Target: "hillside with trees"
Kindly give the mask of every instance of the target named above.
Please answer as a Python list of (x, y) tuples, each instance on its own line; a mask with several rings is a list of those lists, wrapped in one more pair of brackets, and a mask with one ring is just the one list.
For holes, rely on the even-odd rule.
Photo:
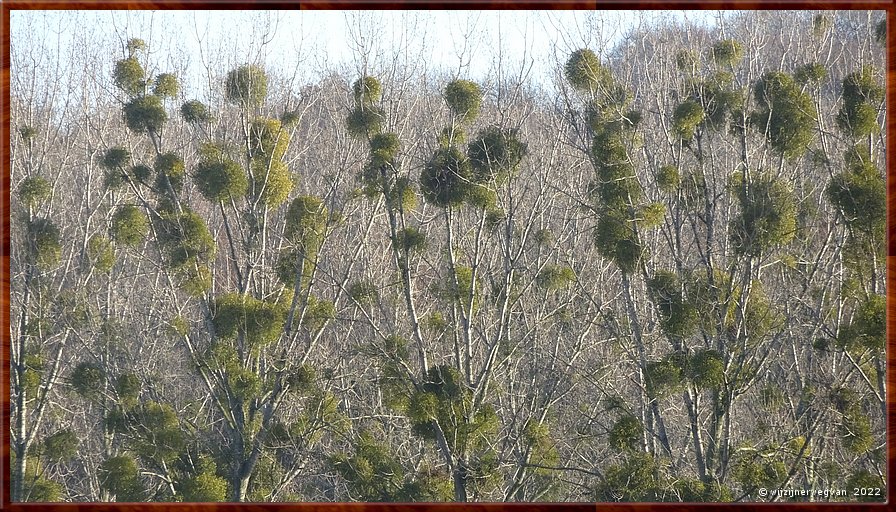
[[(255, 51), (188, 58), (158, 52), (149, 34), (126, 34), (115, 49), (92, 47), (88, 37), (72, 43), (63, 72), (43, 57), (53, 42), (11, 42), (11, 476), (13, 501), (462, 501), (886, 501), (885, 284), (886, 226), (885, 35), (882, 12), (729, 12), (712, 27), (689, 22), (644, 23), (604, 46), (596, 24), (589, 44), (557, 45), (552, 84), (535, 84), (525, 68), (495, 55), (487, 78), (428, 67), (403, 48), (379, 49), (358, 38), (359, 73), (333, 67), (312, 81)], [(189, 62), (204, 67), (201, 90), (185, 86)], [(818, 490), (812, 497), (767, 496), (766, 489)]]

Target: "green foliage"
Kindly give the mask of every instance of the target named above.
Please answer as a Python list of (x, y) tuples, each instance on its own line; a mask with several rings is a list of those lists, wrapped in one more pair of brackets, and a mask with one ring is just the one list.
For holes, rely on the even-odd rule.
[(201, 161), (197, 166), (194, 176), (194, 181), (201, 194), (210, 201), (217, 202), (239, 197), (245, 194), (248, 189), (248, 177), (239, 164), (232, 160), (228, 159), (222, 162), (214, 161)]
[(368, 501), (394, 501), (394, 495), (401, 487), (401, 481), (405, 474), (400, 464), (391, 454), (391, 450), (375, 441), (371, 435), (365, 432), (361, 434), (353, 455), (341, 454), (333, 458), (331, 462), (338, 474), (350, 483), (353, 499)]
[(275, 487), (281, 484), (284, 473), (284, 468), (280, 462), (274, 458), (261, 458), (255, 466), (252, 478), (248, 490), (246, 501), (253, 502), (262, 502), (271, 501), (273, 497)]
[(253, 178), (250, 182), (249, 192), (254, 201), (257, 197), (259, 204), (268, 208), (274, 208), (286, 201), (295, 184), (293, 175), (282, 161), (273, 161), (268, 163), (260, 159), (253, 159), (252, 166)]
[(289, 433), (293, 438), (298, 439), (307, 444), (312, 444), (319, 441), (324, 432), (324, 428), (335, 434), (345, 434), (350, 425), (348, 418), (340, 412), (340, 401), (331, 393), (318, 390), (311, 395), (306, 402), (305, 412), (289, 428)]
[(532, 239), (535, 244), (540, 247), (548, 247), (552, 246), (556, 242), (555, 237), (553, 233), (549, 228), (543, 228), (536, 231), (532, 234)]
[(142, 389), (142, 384), (139, 378), (134, 373), (123, 373), (116, 378), (115, 389), (118, 395), (121, 405), (131, 406), (136, 405), (137, 400)]
[(473, 173), (473, 180), (477, 183), (486, 183), (494, 180), (501, 181), (509, 175), (518, 165), (528, 152), (527, 145), (518, 139), (518, 130), (514, 129), (505, 130), (497, 126), (492, 126), (480, 132), (479, 137), (469, 144), (468, 153)]
[(377, 166), (392, 163), (397, 157), (401, 149), (401, 143), (397, 134), (391, 132), (387, 133), (379, 133), (373, 136), (370, 140), (370, 152), (371, 162)]
[(530, 460), (537, 464), (553, 464), (559, 461), (559, 456), (549, 428), (547, 424), (529, 420), (522, 432), (522, 437), (531, 450)]
[(180, 286), (190, 295), (199, 296), (211, 287), (211, 275), (206, 264), (213, 259), (215, 254), (215, 241), (202, 218), (195, 213), (185, 208), (181, 214), (165, 212), (156, 220), (155, 228), (160, 248), (168, 265), (181, 276)]
[[(42, 476), (42, 472), (32, 459), (28, 465), (23, 480), (24, 486), (24, 494), (23, 501), (28, 502), (58, 502), (63, 500), (63, 486), (59, 483)], [(11, 466), (15, 467), (15, 452), (11, 450)], [(9, 476), (12, 482), (16, 481), (16, 476), (14, 473)]]
[(660, 167), (656, 176), (658, 188), (665, 193), (671, 193), (678, 189), (681, 183), (681, 176), (678, 168), (673, 165), (665, 165)]
[(725, 377), (725, 366), (721, 354), (714, 350), (699, 350), (689, 359), (687, 367), (687, 376), (697, 387), (704, 388), (715, 388), (724, 383)]
[(255, 298), (234, 293), (220, 295), (215, 299), (212, 320), (217, 337), (228, 339), (233, 339), (238, 335), (244, 336), (248, 345), (253, 351), (270, 344), (277, 340), (282, 332), (286, 317), (285, 307), (281, 304), (266, 302)]
[(176, 76), (170, 73), (162, 73), (156, 77), (153, 90), (153, 94), (162, 98), (174, 98), (180, 90), (180, 86)]
[(27, 354), (24, 359), (25, 370), (22, 382), (20, 383), (21, 391), (27, 396), (35, 396), (39, 389), (41, 382), (41, 375), (44, 368), (44, 360), (41, 354), (39, 352)]
[(665, 397), (681, 389), (683, 378), (683, 363), (681, 355), (677, 353), (672, 353), (658, 361), (649, 361), (644, 369), (644, 373), (646, 384), (646, 390), (649, 396), (659, 398)]
[[(225, 339), (235, 337), (237, 327), (234, 327), (234, 333), (229, 336), (223, 334), (219, 331), (215, 332), (215, 338), (202, 356), (202, 364), (206, 364), (211, 369), (225, 373), (231, 373), (241, 371), (241, 363), (234, 345)], [(216, 323), (227, 320), (223, 317), (218, 317)], [(221, 304), (216, 304), (216, 307), (220, 308)]]
[(456, 206), (462, 203), (466, 196), (467, 186), (473, 176), (470, 163), (460, 151), (453, 147), (438, 149), (431, 159), (427, 162), (421, 174), (420, 181), (421, 191), (428, 202), (440, 207)]
[(163, 125), (168, 119), (168, 117), (161, 100), (157, 95), (135, 97), (122, 107), (126, 123), (129, 129), (138, 134), (146, 132), (156, 133), (161, 129)]
[(886, 500), (886, 480), (880, 476), (870, 473), (867, 469), (864, 469), (852, 474), (843, 486), (851, 493), (854, 488), (865, 489), (882, 489), (881, 495), (875, 495), (875, 493), (863, 494), (856, 495), (851, 498), (860, 502), (880, 502)]
[(694, 137), (697, 126), (705, 119), (705, 112), (702, 106), (697, 101), (689, 99), (678, 105), (674, 110), (672, 127), (676, 134), (685, 141), (689, 141)]
[[(396, 179), (394, 187), (389, 187), (390, 179), (398, 168), (399, 164), (396, 159), (400, 150), (400, 141), (397, 134), (391, 133), (378, 133), (370, 139), (370, 160), (360, 174), (360, 179), (364, 185), (364, 194), (371, 199), (381, 193), (388, 192), (396, 198), (404, 192), (403, 188), (408, 188), (406, 178)], [(399, 188), (403, 190), (395, 190)]]
[(60, 321), (70, 327), (79, 328), (85, 327), (98, 320), (92, 313), (90, 301), (85, 289), (81, 288), (65, 289), (60, 291), (53, 306), (52, 313), (57, 321)]
[(681, 502), (730, 502), (734, 500), (734, 496), (730, 488), (715, 482), (711, 483), (706, 483), (696, 479), (685, 478), (677, 480), (673, 485), (673, 489)]
[(662, 224), (666, 212), (666, 208), (664, 204), (660, 202), (652, 202), (642, 206), (638, 210), (638, 222), (641, 227), (646, 228), (652, 228)]
[(171, 319), (170, 324), (171, 330), (174, 335), (179, 336), (186, 336), (190, 331), (190, 324), (183, 316), (177, 315)]
[(488, 186), (475, 183), (471, 183), (466, 187), (464, 201), (477, 209), (488, 211), (494, 209), (498, 199), (497, 192)]
[(592, 94), (598, 91), (605, 91), (613, 85), (613, 78), (610, 70), (601, 63), (597, 55), (591, 49), (580, 49), (573, 52), (564, 67), (564, 74), (568, 82), (579, 92)]
[(609, 433), (609, 445), (620, 452), (633, 451), (638, 450), (643, 432), (643, 426), (640, 420), (631, 415), (624, 415), (615, 422)]
[(111, 269), (115, 262), (115, 255), (114, 248), (108, 238), (101, 235), (94, 235), (88, 240), (87, 249), (87, 256), (93, 267), (99, 272), (108, 273)]
[(643, 192), (636, 175), (634, 167), (628, 155), (622, 132), (616, 129), (603, 129), (595, 135), (592, 144), (591, 155), (597, 171), (597, 185), (596, 190), (603, 206), (613, 209), (620, 215), (631, 205), (639, 200)]
[(239, 105), (243, 108), (260, 106), (264, 101), (267, 94), (268, 80), (266, 73), (261, 67), (254, 65), (248, 64), (239, 67), (229, 72), (226, 78), (225, 84), (226, 96), (231, 103)]
[(497, 429), (498, 418), (491, 406), (484, 406), (472, 411), (472, 392), (457, 369), (447, 365), (431, 367), (423, 383), (422, 389), (411, 394), (406, 410), (411, 423), (414, 434), (431, 441), (436, 438), (436, 423), (442, 429), (449, 444), (460, 454), (485, 448)]
[(319, 331), (324, 327), (325, 323), (335, 318), (335, 306), (333, 302), (317, 298), (313, 296), (309, 296), (307, 306), (304, 317), (302, 320), (302, 326), (310, 332), (315, 333)]
[(40, 268), (46, 270), (58, 263), (62, 255), (61, 236), (58, 227), (48, 219), (40, 218), (35, 218), (27, 224), (27, 231), (30, 254), (33, 259), (32, 261)]
[(741, 208), (740, 214), (733, 220), (730, 229), (732, 243), (737, 251), (741, 254), (757, 255), (776, 246), (786, 244), (792, 240), (796, 232), (796, 222), (797, 206), (790, 186), (784, 181), (765, 174), (759, 174), (750, 181), (737, 186), (737, 198)]
[(450, 501), (453, 497), (453, 488), (446, 476), (423, 472), (415, 474), (412, 469), (405, 468), (394, 454), (394, 449), (376, 440), (380, 436), (369, 431), (363, 431), (354, 445), (354, 453), (340, 453), (330, 459), (331, 466), (348, 484), (351, 500), (378, 502)]
[(784, 316), (778, 312), (776, 306), (771, 303), (762, 288), (761, 283), (757, 281), (753, 283), (748, 295), (745, 307), (744, 326), (747, 338), (755, 343), (763, 339), (774, 331), (784, 326)]
[(52, 461), (57, 462), (68, 461), (75, 457), (80, 440), (76, 434), (70, 429), (63, 429), (52, 434), (43, 440), (40, 446), (40, 451), (43, 456)]
[(365, 76), (355, 81), (353, 85), (353, 92), (356, 103), (362, 105), (370, 105), (380, 100), (382, 91), (382, 86), (377, 78), (369, 76)]
[(436, 311), (429, 315), (428, 315), (421, 320), (421, 326), (425, 329), (437, 335), (445, 331), (449, 326), (448, 322), (444, 317), (441, 312)]
[(288, 288), (293, 288), (296, 284), (296, 279), (299, 278), (299, 288), (303, 289), (303, 283), (309, 279), (315, 267), (315, 260), (295, 247), (286, 247), (280, 253), (274, 266), (274, 270), (279, 280)]
[(743, 451), (744, 455), (734, 465), (732, 475), (735, 481), (739, 482), (743, 491), (752, 495), (758, 488), (773, 489), (778, 488), (787, 476), (787, 468), (783, 461), (772, 455), (767, 455), (755, 450)]
[(636, 453), (629, 456), (623, 463), (610, 466), (605, 472), (605, 478), (595, 488), (595, 500), (611, 502), (622, 501), (626, 502), (659, 501), (660, 489), (663, 481), (657, 479), (657, 475), (660, 471), (660, 465), (653, 455), (646, 453)]
[(108, 170), (120, 170), (127, 166), (130, 159), (130, 154), (127, 149), (119, 146), (108, 148), (100, 162), (101, 166)]
[(418, 471), (413, 480), (405, 484), (401, 493), (401, 497), (396, 501), (409, 502), (445, 502), (454, 500), (453, 486), (451, 481), (447, 476), (436, 470), (424, 467)]
[(261, 390), (261, 381), (258, 375), (254, 372), (248, 369), (242, 368), (236, 368), (227, 373), (226, 377), (230, 392), (239, 401), (245, 403), (258, 397)]
[(743, 48), (741, 44), (734, 40), (723, 40), (714, 44), (711, 49), (711, 56), (717, 65), (729, 67), (734, 66), (739, 63), (743, 56)]
[(329, 214), (321, 199), (313, 196), (299, 196), (292, 201), (286, 214), (286, 224), (284, 230), (284, 237), (303, 251), (306, 258), (314, 259), (326, 233)]
[(848, 414), (862, 410), (861, 409), (861, 401), (859, 395), (854, 391), (846, 387), (840, 387), (833, 390), (830, 395), (831, 402), (835, 409), (841, 413)]
[(416, 390), (408, 378), (407, 374), (403, 368), (398, 364), (391, 360), (385, 360), (381, 366), (379, 378), (377, 380), (377, 385), (382, 389), (384, 405), (391, 410), (397, 412), (410, 415), (411, 397)]
[(886, 341), (886, 298), (881, 295), (872, 295), (858, 305), (852, 319), (848, 324), (841, 327), (837, 340), (840, 346), (852, 351), (862, 348), (875, 351), (883, 351)]
[(306, 392), (314, 389), (317, 377), (317, 373), (312, 366), (306, 364), (302, 364), (291, 372), (287, 378), (287, 384), (294, 390)]
[(18, 189), (19, 198), (26, 207), (35, 207), (48, 198), (52, 192), (52, 187), (47, 180), (40, 176), (29, 176), (22, 181)]
[(302, 113), (298, 110), (293, 111), (285, 111), (279, 116), (279, 120), (280, 120), (284, 128), (292, 128), (298, 125), (302, 117)]
[[(886, 188), (884, 180), (873, 163), (866, 147), (859, 145), (847, 152), (845, 158), (846, 170), (834, 176), (825, 191), (828, 200), (842, 212), (850, 229), (846, 248), (851, 252), (860, 255), (857, 262), (868, 260), (868, 254), (883, 254), (886, 225)], [(852, 260), (847, 259), (848, 264), (855, 267)]]
[(191, 296), (195, 297), (199, 297), (210, 290), (212, 286), (212, 278), (211, 273), (205, 265), (200, 265), (195, 268), (188, 268), (182, 269), (183, 273), (182, 278), (179, 284), (184, 291)]
[(472, 292), (473, 300), (473, 310), (477, 308), (480, 302), (479, 291), (479, 282), (475, 283), (478, 284), (474, 290), (473, 285), (473, 268), (464, 266), (457, 266), (454, 270), (454, 277), (456, 281), (449, 279), (447, 288), (448, 292), (447, 297), (452, 300), (457, 301), (460, 305), (466, 309)]
[(186, 479), (181, 483), (180, 490), (180, 496), (184, 502), (222, 502), (227, 500), (228, 485), (225, 479), (216, 475), (212, 472), (202, 472), (194, 477)]
[(382, 350), (390, 357), (405, 360), (408, 358), (408, 340), (405, 338), (396, 334), (391, 334), (383, 340)]
[(633, 227), (631, 222), (624, 219), (617, 212), (608, 212), (599, 218), (595, 231), (595, 243), (598, 253), (605, 258), (615, 263), (624, 273), (633, 273), (644, 255), (644, 250), (637, 234)]
[(658, 270), (648, 282), (648, 289), (659, 313), (661, 329), (670, 337), (687, 337), (694, 333), (698, 326), (697, 312), (695, 306), (684, 299), (682, 292), (682, 285), (677, 275), (668, 271)]
[(683, 175), (680, 188), (680, 193), (681, 203), (684, 208), (692, 212), (701, 211), (705, 206), (707, 199), (706, 195), (707, 191), (707, 185), (705, 175), (701, 169), (696, 169)]
[(446, 85), (444, 92), (444, 97), (452, 113), (463, 122), (470, 122), (477, 118), (479, 114), (482, 100), (482, 92), (480, 86), (474, 82), (466, 80), (457, 79), (450, 82)]
[(108, 459), (101, 464), (98, 470), (98, 475), (101, 489), (106, 491), (115, 496), (117, 502), (136, 502), (145, 500), (145, 490), (139, 476), (136, 462), (130, 455), (120, 455)]
[(18, 132), (21, 138), (26, 142), (31, 142), (38, 133), (35, 128), (31, 126), (26, 125), (19, 128)]
[(455, 146), (462, 145), (466, 140), (466, 132), (461, 126), (453, 125), (444, 127), (440, 133), (437, 140), (439, 147), (445, 148)]
[(126, 178), (126, 174), (120, 171), (107, 171), (104, 176), (103, 185), (106, 189), (114, 190), (118, 189), (125, 184)]
[(143, 164), (139, 164), (134, 166), (130, 170), (130, 174), (134, 176), (135, 179), (141, 182), (146, 183), (154, 171), (149, 167)]
[(170, 405), (150, 401), (142, 405), (128, 415), (135, 441), (134, 447), (137, 453), (143, 458), (159, 461), (171, 461), (180, 455), (185, 445), (183, 434), (175, 412)]
[(416, 427), (414, 433), (426, 438), (434, 438), (435, 436), (431, 422), (435, 419), (439, 404), (438, 398), (432, 393), (426, 392), (416, 392), (411, 396), (411, 400), (407, 408), (407, 413)]
[(506, 220), (507, 216), (504, 210), (500, 208), (495, 208), (488, 211), (486, 215), (485, 224), (489, 229), (495, 229), (503, 224)]
[(809, 94), (802, 91), (791, 76), (781, 72), (770, 71), (764, 74), (754, 86), (754, 97), (760, 109), (751, 115), (750, 123), (764, 133), (772, 148), (789, 158), (801, 156), (807, 149), (814, 135), (817, 112), (814, 102)]
[(197, 214), (185, 209), (181, 214), (170, 213), (163, 214), (156, 226), (158, 241), (166, 257), (168, 264), (174, 269), (188, 269), (202, 262), (212, 261), (215, 251), (215, 242), (204, 220)]
[(266, 164), (272, 161), (281, 161), (287, 150), (290, 142), (290, 136), (289, 131), (283, 129), (281, 122), (275, 119), (257, 118), (251, 124), (249, 131), (250, 153), (250, 157), (254, 159), (259, 158)]
[(572, 268), (562, 265), (545, 265), (538, 273), (535, 280), (538, 286), (548, 291), (555, 291), (567, 287), (576, 280), (576, 275)]
[(176, 153), (167, 153), (156, 156), (154, 168), (158, 174), (156, 182), (156, 187), (161, 190), (166, 191), (168, 190), (166, 182), (170, 183), (171, 187), (174, 191), (179, 193), (183, 187), (185, 179), (185, 165), (182, 159)]
[(380, 108), (373, 106), (358, 105), (351, 111), (346, 119), (346, 128), (349, 134), (357, 138), (375, 136), (381, 132), (385, 119), (385, 112)]
[(105, 384), (106, 377), (105, 372), (101, 366), (95, 363), (87, 362), (81, 362), (76, 366), (71, 375), (70, 380), (73, 389), (80, 395), (86, 398), (95, 398), (102, 390)]
[(417, 198), (408, 178), (404, 177), (395, 178), (394, 184), (386, 191), (385, 197), (387, 207), (391, 209), (399, 209), (406, 212), (414, 209), (417, 204)]
[(817, 63), (807, 63), (795, 69), (794, 74), (794, 80), (801, 85), (816, 85), (822, 82), (828, 75), (827, 69), (821, 64), (816, 62)]
[(734, 75), (726, 71), (716, 71), (708, 76), (700, 88), (700, 97), (705, 110), (705, 121), (708, 126), (715, 128), (723, 127), (729, 113), (733, 113), (742, 110), (744, 103), (744, 98), (742, 92), (734, 87)]
[(135, 57), (131, 57), (117, 61), (113, 71), (113, 79), (117, 87), (128, 95), (133, 96), (140, 94), (144, 90), (145, 80), (145, 71), (139, 62)]
[(816, 37), (820, 37), (824, 35), (833, 25), (833, 21), (829, 15), (823, 14), (818, 14), (813, 17), (812, 23), (813, 27), (813, 33)]
[(249, 188), (252, 198), (256, 198), (263, 205), (267, 207), (274, 207), (286, 201), (294, 186), (293, 178), (282, 159), (289, 145), (290, 137), (289, 132), (282, 128), (281, 122), (277, 120), (260, 118), (253, 121), (250, 131), (251, 178)]
[(146, 43), (142, 39), (136, 38), (130, 38), (127, 43), (126, 46), (129, 56), (133, 57), (138, 51), (145, 51), (146, 47)]
[(674, 58), (676, 66), (680, 71), (689, 72), (694, 71), (699, 62), (699, 56), (692, 50), (682, 49), (677, 51)]
[(887, 32), (887, 25), (886, 18), (882, 18), (878, 23), (875, 28), (875, 40), (880, 43), (884, 45), (886, 44)]
[(182, 104), (180, 111), (182, 118), (188, 123), (204, 123), (211, 120), (212, 116), (208, 106), (197, 100), (190, 100)]
[(877, 121), (879, 107), (884, 98), (884, 89), (877, 81), (874, 68), (864, 65), (861, 70), (847, 75), (843, 81), (843, 103), (837, 117), (837, 124), (845, 133), (855, 138), (862, 138), (879, 131), (880, 128)]
[(393, 246), (403, 252), (410, 253), (419, 253), (425, 250), (427, 244), (426, 239), (426, 234), (418, 229), (413, 227), (408, 227), (398, 231), (393, 242)]

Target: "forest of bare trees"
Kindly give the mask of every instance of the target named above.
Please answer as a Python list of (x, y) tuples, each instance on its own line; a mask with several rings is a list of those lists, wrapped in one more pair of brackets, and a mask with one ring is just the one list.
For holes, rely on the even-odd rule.
[[(121, 30), (108, 48), (84, 33), (66, 45), (13, 38), (11, 48), (11, 477), (13, 501), (885, 501), (885, 25), (883, 12), (725, 12), (711, 24), (646, 18), (611, 41), (595, 12), (585, 34), (565, 34), (545, 66), (551, 84), (535, 83), (530, 64), (503, 58), (499, 51), (462, 57), (492, 62), (484, 78), (420, 60), (409, 47), (373, 47), (361, 21), (352, 46), (357, 65), (318, 69), (312, 81), (300, 64), (265, 59), (271, 23), (258, 25), (258, 41), (241, 53), (206, 46), (201, 57), (161, 53), (148, 33)], [(776, 488), (808, 491), (794, 496), (769, 495)]]

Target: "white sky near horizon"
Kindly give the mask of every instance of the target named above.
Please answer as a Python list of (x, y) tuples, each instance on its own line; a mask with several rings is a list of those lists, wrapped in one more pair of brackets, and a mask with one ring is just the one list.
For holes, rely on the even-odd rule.
[(207, 76), (206, 66), (219, 72), (245, 62), (258, 63), (306, 83), (333, 71), (358, 76), (365, 66), (362, 47), (367, 49), (367, 68), (373, 74), (397, 59), (410, 66), (425, 64), (427, 71), (478, 80), (495, 74), (499, 55), (505, 74), (531, 70), (530, 81), (550, 87), (550, 77), (558, 57), (585, 46), (603, 52), (628, 31), (642, 23), (654, 24), (686, 20), (713, 27), (719, 11), (247, 11), (10, 11), (11, 49), (14, 54), (17, 45), (43, 43), (47, 60), (65, 65), (73, 51), (69, 45), (81, 38), (100, 44), (106, 54), (99, 56), (110, 72), (114, 62), (124, 56), (123, 42), (134, 36), (145, 40), (150, 50), (150, 61), (159, 67), (154, 72), (178, 71), (187, 96), (201, 94)]

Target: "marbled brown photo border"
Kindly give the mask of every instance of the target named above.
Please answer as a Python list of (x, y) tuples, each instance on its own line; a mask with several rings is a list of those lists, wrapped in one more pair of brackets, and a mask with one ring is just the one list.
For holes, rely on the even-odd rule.
[[(91, 10), (108, 9), (131, 10), (232, 9), (388, 9), (503, 9), (520, 10), (589, 9), (664, 10), (699, 9), (705, 10), (758, 9), (886, 10), (887, 14), (887, 104), (896, 105), (896, 32), (892, 28), (896, 22), (896, 0), (845, 2), (790, 0), (771, 1), (749, 0), (708, 1), (610, 0), (597, 2), (554, 0), (443, 0), (431, 2), (416, 0), (399, 1), (329, 0), (280, 1), (272, 0), (223, 1), (187, 0), (95, 0), (66, 1), (56, 0), (1, 0), (0, 5), (0, 80), (2, 112), (0, 127), (0, 147), (2, 171), (0, 175), (0, 220), (3, 226), (0, 247), (0, 325), (4, 333), (0, 350), (0, 394), (2, 398), (2, 453), (0, 457), (0, 509), (63, 511), (83, 510), (141, 512), (172, 510), (204, 512), (244, 510), (248, 511), (281, 512), (296, 510), (300, 512), (336, 511), (357, 512), (449, 512), (552, 511), (585, 512), (713, 511), (718, 510), (757, 511), (774, 509), (810, 512), (836, 509), (845, 511), (870, 512), (888, 510), (893, 500), (892, 470), (896, 467), (896, 416), (896, 374), (892, 370), (896, 365), (896, 281), (896, 177), (892, 162), (887, 162), (887, 367), (887, 442), (888, 482), (887, 503), (757, 503), (735, 504), (617, 503), (576, 504), (556, 503), (442, 503), (436, 504), (354, 503), (220, 503), (198, 504), (168, 503), (11, 503), (9, 499), (10, 483), (10, 379), (10, 203), (10, 10)], [(886, 112), (887, 142), (890, 148), (896, 147), (896, 120), (891, 108)]]

